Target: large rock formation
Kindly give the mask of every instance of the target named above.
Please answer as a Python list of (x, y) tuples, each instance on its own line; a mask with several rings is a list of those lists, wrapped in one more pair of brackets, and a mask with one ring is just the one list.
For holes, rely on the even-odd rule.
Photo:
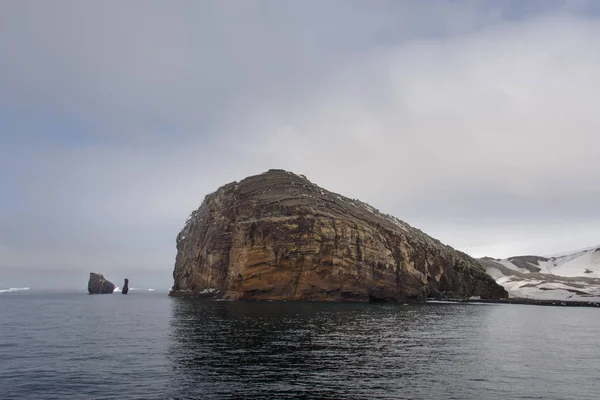
[(115, 288), (115, 285), (109, 281), (105, 279), (103, 275), (91, 272), (88, 283), (88, 290), (89, 294), (112, 294)]
[(506, 298), (508, 293), (493, 280), (475, 260), (389, 215), (384, 215), (367, 204), (322, 189), (302, 176), (280, 170), (271, 170), (265, 173), (225, 185), (206, 197), (199, 209), (193, 212), (177, 239), (177, 256), (173, 275), (175, 283), (170, 295), (212, 295), (233, 299), (269, 299), (347, 301), (389, 301), (424, 300), (428, 298), (467, 298), (471, 296), (486, 298)]
[(125, 277), (124, 284), (122, 290), (122, 294), (127, 294), (129, 289), (128, 286), (129, 280), (126, 278)]

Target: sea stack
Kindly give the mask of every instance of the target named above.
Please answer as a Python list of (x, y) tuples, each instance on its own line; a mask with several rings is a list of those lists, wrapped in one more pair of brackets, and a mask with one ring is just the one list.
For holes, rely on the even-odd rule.
[(193, 212), (177, 237), (177, 255), (173, 274), (174, 284), (170, 296), (212, 296), (230, 299), (257, 299), (323, 301), (423, 301), (429, 298), (445, 298), (464, 299), (475, 295), (485, 299), (507, 298), (507, 292), (488, 275), (479, 263), (467, 255), (443, 244), (395, 217), (382, 213), (365, 203), (330, 192), (312, 183), (303, 176), (281, 170), (270, 171), (225, 185), (206, 197), (200, 207)]
[(125, 277), (124, 284), (122, 290), (122, 294), (127, 294), (129, 289), (128, 286), (128, 282), (130, 281), (126, 278)]
[(91, 272), (88, 283), (88, 290), (89, 294), (112, 294), (115, 288), (115, 285), (109, 281), (105, 279), (103, 275)]

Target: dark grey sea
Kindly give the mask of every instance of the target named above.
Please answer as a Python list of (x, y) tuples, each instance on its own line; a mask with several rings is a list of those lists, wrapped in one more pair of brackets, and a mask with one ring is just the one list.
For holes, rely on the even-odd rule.
[(571, 308), (516, 305), (462, 304), (346, 304), (283, 302), (235, 302), (174, 298), (155, 292), (132, 292), (128, 295), (89, 295), (82, 293), (57, 293), (32, 290), (0, 293), (0, 399), (407, 399), (600, 399), (600, 310), (591, 308)]

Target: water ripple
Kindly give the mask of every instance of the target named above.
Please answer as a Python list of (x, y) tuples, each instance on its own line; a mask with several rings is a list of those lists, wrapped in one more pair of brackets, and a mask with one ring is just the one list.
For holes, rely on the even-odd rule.
[(216, 302), (205, 299), (174, 299), (152, 293), (123, 296), (92, 296), (73, 294), (36, 295), (29, 292), (16, 296), (3, 296), (0, 310), (0, 399), (61, 399), (65, 398), (124, 399), (341, 399), (585, 399), (596, 399), (600, 387), (596, 380), (600, 373), (600, 325), (597, 310), (501, 305), (487, 307), (455, 304), (417, 305), (296, 303), (290, 302)]

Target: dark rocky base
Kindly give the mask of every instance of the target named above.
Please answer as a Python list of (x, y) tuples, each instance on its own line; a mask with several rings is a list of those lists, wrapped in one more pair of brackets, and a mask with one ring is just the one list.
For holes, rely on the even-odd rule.
[(218, 291), (212, 291), (200, 292), (196, 293), (189, 289), (187, 290), (174, 290), (176, 291), (171, 290), (167, 296), (174, 297), (184, 297), (205, 298), (210, 298), (219, 299), (223, 297), (223, 293)]
[[(445, 299), (435, 298), (431, 298), (426, 301), (413, 301), (395, 302), (398, 303), (404, 303), (423, 304), (429, 301), (437, 301), (461, 303), (478, 303), (501, 304), (518, 304), (529, 305), (552, 306), (581, 307), (600, 307), (600, 302), (575, 301), (547, 300), (520, 298), (498, 299), (463, 299), (449, 298)], [(169, 292), (169, 297), (202, 298), (210, 298), (219, 299), (223, 297), (217, 293), (203, 293), (197, 294), (189, 290), (178, 290)], [(253, 299), (249, 301), (261, 301), (258, 299)], [(381, 301), (375, 300), (377, 301), (367, 301), (373, 303)], [(389, 301), (389, 303), (394, 303), (394, 301)], [(244, 302), (249, 300), (240, 300)]]
[[(393, 299), (385, 300), (377, 298), (361, 299), (323, 300), (309, 300), (312, 301), (322, 302), (353, 303), (368, 303), (413, 304), (424, 304), (429, 301), (472, 302), (478, 302), (487, 303), (500, 302), (507, 299), (500, 299), (497, 301), (493, 299), (470, 300), (466, 299), (458, 299), (456, 298), (448, 299), (436, 297), (431, 297), (425, 300), (411, 299), (397, 301)], [(171, 297), (194, 298), (211, 298), (217, 300), (223, 298), (223, 292), (217, 291), (210, 291), (202, 293), (197, 293), (190, 290), (171, 290), (168, 295)], [(296, 299), (269, 299), (252, 298), (248, 299), (228, 299), (234, 301), (296, 301), (300, 302), (308, 300)]]

